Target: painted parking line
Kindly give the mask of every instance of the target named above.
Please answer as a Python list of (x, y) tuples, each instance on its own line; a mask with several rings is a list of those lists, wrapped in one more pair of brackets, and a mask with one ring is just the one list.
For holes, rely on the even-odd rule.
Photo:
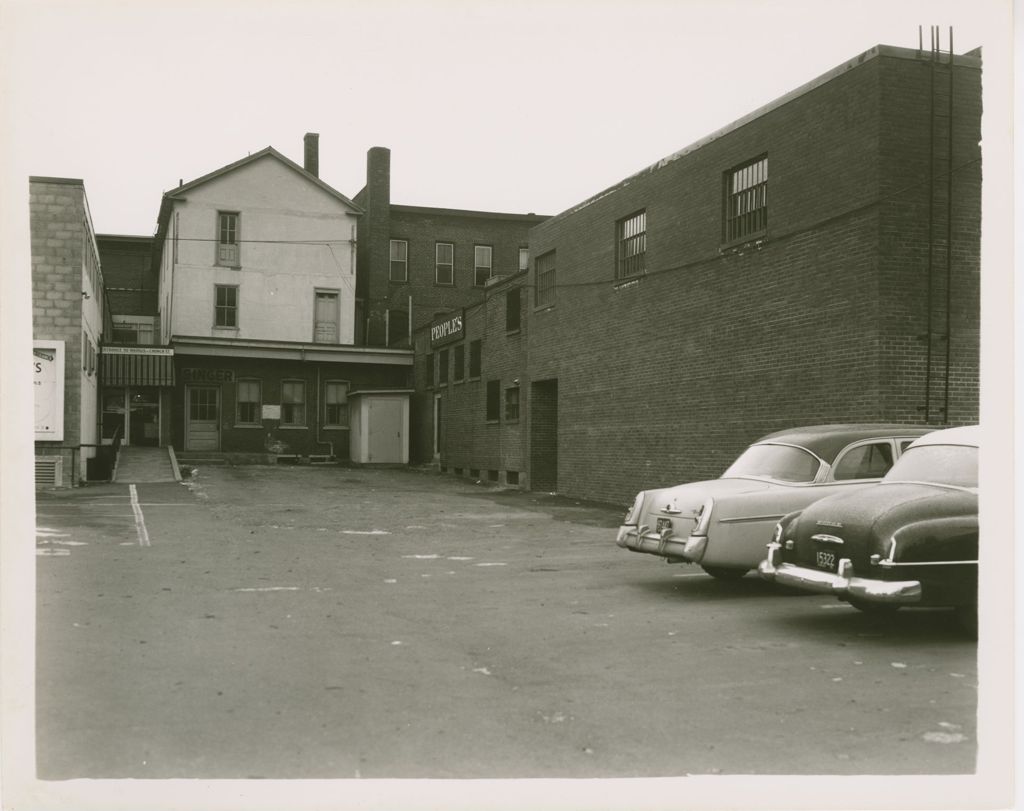
[(151, 545), (149, 535), (145, 523), (141, 506), (138, 499), (137, 489), (135, 484), (130, 484), (129, 489), (133, 513), (135, 518), (135, 522), (139, 546), (148, 547)]

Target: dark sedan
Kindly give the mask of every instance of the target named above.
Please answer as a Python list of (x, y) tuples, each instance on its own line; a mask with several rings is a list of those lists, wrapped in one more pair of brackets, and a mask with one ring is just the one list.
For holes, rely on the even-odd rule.
[(766, 579), (799, 589), (833, 594), (864, 611), (894, 610), (902, 606), (953, 606), (967, 629), (976, 628), (978, 552), (978, 428), (974, 426), (937, 431), (916, 440), (877, 485), (848, 494), (828, 497), (799, 512), (789, 514), (780, 521), (758, 572)]

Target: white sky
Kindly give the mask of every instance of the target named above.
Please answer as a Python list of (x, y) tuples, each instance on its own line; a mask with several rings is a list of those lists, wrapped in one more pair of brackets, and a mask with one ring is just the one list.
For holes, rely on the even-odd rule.
[(270, 145), (301, 164), (304, 132), (320, 132), (320, 177), (350, 197), (363, 187), (366, 149), (377, 144), (392, 149), (392, 200), (402, 204), (555, 214), (878, 44), (917, 47), (919, 25), (928, 48), (930, 25), (940, 25), (944, 47), (953, 26), (955, 50), (961, 53), (1005, 35), (1009, 0), (849, 2), (780, 0), (584, 2), (205, 2), (54, 2), (5, 0), (0, 66), (10, 163), (15, 185), (29, 174), (83, 178), (98, 232), (152, 234), (162, 192)]

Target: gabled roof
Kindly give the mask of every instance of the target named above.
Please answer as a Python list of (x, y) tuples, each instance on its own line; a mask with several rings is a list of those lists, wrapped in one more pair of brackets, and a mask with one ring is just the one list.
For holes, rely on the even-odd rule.
[(362, 213), (362, 209), (347, 197), (270, 146), (248, 156), (184, 184), (173, 190), (165, 193), (165, 198), (179, 198), (189, 191), (209, 181), (227, 174), (235, 170), (267, 156), (273, 157), (285, 165), (353, 209), (355, 213)]

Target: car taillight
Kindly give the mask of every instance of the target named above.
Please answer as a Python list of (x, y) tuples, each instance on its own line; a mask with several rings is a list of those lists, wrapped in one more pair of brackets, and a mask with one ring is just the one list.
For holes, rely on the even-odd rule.
[(708, 498), (695, 513), (695, 525), (691, 534), (698, 535), (705, 535), (710, 521), (714, 502), (712, 498)]
[(644, 493), (640, 491), (637, 495), (631, 508), (626, 513), (623, 523), (627, 525), (636, 525), (642, 510), (644, 498)]

